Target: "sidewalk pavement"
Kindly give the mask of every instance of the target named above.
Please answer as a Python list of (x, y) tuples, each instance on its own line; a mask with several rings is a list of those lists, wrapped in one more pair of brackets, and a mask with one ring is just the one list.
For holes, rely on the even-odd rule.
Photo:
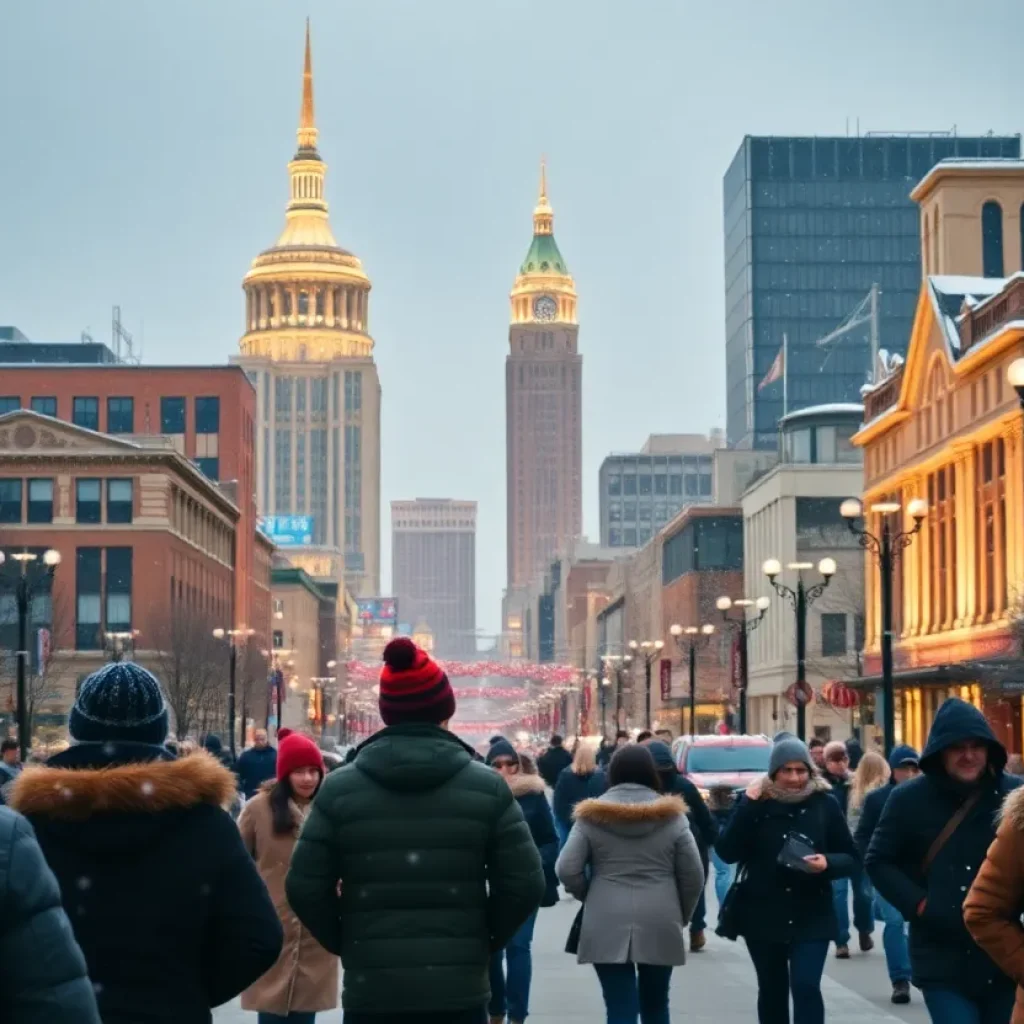
[[(722, 940), (709, 931), (708, 947), (700, 953), (690, 955), (686, 966), (674, 971), (671, 1006), (673, 1024), (749, 1024), (756, 1020), (756, 982), (744, 945)], [(605, 1018), (598, 982), (592, 968), (575, 964), (575, 958), (563, 953), (566, 936), (579, 904), (567, 899), (554, 908), (541, 911), (535, 934), (530, 1024), (596, 1024)], [(928, 1024), (919, 992), (915, 990), (911, 1007), (893, 1007), (889, 1002), (890, 990), (880, 946), (880, 935), (876, 932), (877, 949), (868, 955), (854, 954), (852, 960), (840, 963), (830, 959), (823, 982), (827, 1024), (861, 1024), (868, 1019), (874, 1024)], [(255, 1024), (255, 1014), (245, 1014), (234, 1004), (213, 1013), (216, 1024)], [(318, 1014), (317, 1024), (342, 1024), (341, 1010)]]

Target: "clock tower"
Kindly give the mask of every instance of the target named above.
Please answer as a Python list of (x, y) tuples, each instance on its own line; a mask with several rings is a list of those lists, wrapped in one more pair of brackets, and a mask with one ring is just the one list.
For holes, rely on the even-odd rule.
[(542, 162), (539, 196), (533, 217), (533, 239), (511, 290), (510, 351), (506, 361), (507, 468), (507, 555), (508, 593), (528, 586), (558, 552), (566, 552), (582, 531), (582, 359), (578, 352), (577, 298), (575, 285), (553, 236), (553, 212), (547, 197), (546, 168)]

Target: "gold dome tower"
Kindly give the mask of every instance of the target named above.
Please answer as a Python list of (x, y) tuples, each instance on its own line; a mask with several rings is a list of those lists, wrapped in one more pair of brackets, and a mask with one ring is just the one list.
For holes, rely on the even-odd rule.
[[(380, 452), (380, 388), (368, 326), (370, 281), (358, 257), (338, 245), (331, 227), (325, 193), (326, 166), (319, 153), (315, 114), (310, 29), (307, 19), (297, 151), (288, 166), (290, 189), (284, 228), (275, 244), (258, 255), (244, 278), (245, 328), (236, 362), (245, 369), (257, 390), (257, 505), (271, 534), (282, 517), (311, 517), (297, 532), (313, 537), (311, 546), (283, 547), (281, 553), (315, 577), (344, 580), (356, 596), (376, 596), (379, 588)], [(297, 531), (293, 522), (281, 533)]]

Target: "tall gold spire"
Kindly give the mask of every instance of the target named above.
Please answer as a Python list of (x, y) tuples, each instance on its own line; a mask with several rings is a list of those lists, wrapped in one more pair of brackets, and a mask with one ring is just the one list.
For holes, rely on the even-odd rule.
[(538, 201), (533, 214), (535, 235), (551, 235), (553, 231), (553, 211), (550, 205), (547, 194), (547, 182), (546, 159), (542, 156), (540, 167), (540, 181)]
[(306, 27), (302, 98), (299, 127), (297, 132), (299, 151), (316, 151), (316, 147), (318, 132), (315, 126), (315, 120), (311, 50), (310, 22), (307, 17)]

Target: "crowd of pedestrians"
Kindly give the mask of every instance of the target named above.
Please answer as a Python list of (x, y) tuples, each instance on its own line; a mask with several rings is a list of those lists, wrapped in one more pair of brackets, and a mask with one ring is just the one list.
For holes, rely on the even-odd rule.
[(384, 725), (335, 771), (312, 738), (281, 728), (275, 749), (264, 730), (234, 764), (215, 736), (198, 745), (168, 738), (168, 708), (157, 678), (130, 661), (109, 664), (82, 682), (69, 718), (70, 747), (41, 764), (19, 765), (17, 742), (4, 741), (0, 755), (0, 902), (0, 970), (5, 1020), (15, 1024), (210, 1024), (212, 1009), (239, 996), (257, 1024), (310, 1024), (342, 1002), (346, 1024), (520, 1024), (529, 1016), (537, 915), (560, 902), (559, 882), (578, 904), (565, 949), (594, 972), (609, 1024), (668, 1024), (672, 971), (706, 948), (705, 885), (713, 869), (720, 940), (742, 940), (757, 981), (758, 1024), (823, 1024), (828, 1015), (821, 982), (831, 946), (839, 960), (872, 950), (877, 919), (894, 1004), (909, 1003), (917, 987), (933, 1024), (1024, 1024), (1024, 903), (1024, 789), (980, 710), (952, 697), (937, 712), (923, 753), (898, 745), (887, 759), (850, 741), (806, 744), (786, 732), (774, 737), (767, 773), (739, 792), (724, 784), (702, 791), (677, 771), (669, 734), (648, 732), (569, 750), (558, 735), (536, 761), (498, 735), (484, 757), (450, 731), (456, 696), (442, 668), (405, 637), (386, 647), (377, 700)]

